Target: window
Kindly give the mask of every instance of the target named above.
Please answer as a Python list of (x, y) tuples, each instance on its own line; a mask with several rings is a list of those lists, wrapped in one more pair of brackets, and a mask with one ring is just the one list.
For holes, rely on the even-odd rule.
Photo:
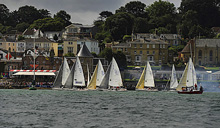
[(140, 51), (140, 54), (142, 54), (142, 51)]
[(10, 46), (10, 43), (7, 44)]
[(199, 50), (198, 56), (201, 57), (202, 57), (202, 50)]
[(136, 48), (136, 44), (134, 44), (134, 48)]
[(3, 43), (0, 43), (0, 47), (2, 44)]
[(121, 48), (121, 51), (123, 51), (123, 48)]
[(214, 60), (212, 59), (213, 57), (213, 51), (211, 49), (210, 54), (210, 61)]
[(147, 56), (149, 53), (149, 51), (147, 51)]
[(162, 44), (160, 44), (160, 48), (162, 48)]
[(153, 56), (155, 53), (155, 51), (153, 51)]
[(125, 51), (127, 51), (127, 48), (125, 48)]
[(163, 48), (165, 48), (165, 44), (164, 43)]
[(155, 44), (154, 45), (153, 43), (152, 48), (155, 48)]
[(149, 44), (147, 44), (147, 48), (149, 48)]
[(134, 51), (134, 54), (136, 54), (136, 51)]
[(73, 53), (73, 47), (67, 47), (67, 52), (69, 53)]
[(144, 47), (142, 46), (144, 45), (140, 44), (140, 48)]

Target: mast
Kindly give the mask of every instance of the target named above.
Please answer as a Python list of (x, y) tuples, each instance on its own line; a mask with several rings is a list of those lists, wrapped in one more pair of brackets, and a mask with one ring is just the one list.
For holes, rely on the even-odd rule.
[(35, 51), (35, 36), (34, 39), (34, 71), (33, 82), (33, 86), (35, 86), (35, 60), (36, 56)]

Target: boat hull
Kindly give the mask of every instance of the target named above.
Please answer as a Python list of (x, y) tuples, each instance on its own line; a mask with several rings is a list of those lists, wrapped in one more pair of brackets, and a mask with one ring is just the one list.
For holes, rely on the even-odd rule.
[(178, 91), (178, 94), (202, 94), (204, 92), (202, 91)]

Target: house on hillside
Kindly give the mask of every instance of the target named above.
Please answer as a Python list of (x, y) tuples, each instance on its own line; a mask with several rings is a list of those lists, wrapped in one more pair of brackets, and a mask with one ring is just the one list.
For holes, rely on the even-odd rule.
[(72, 37), (80, 37), (80, 38), (84, 37), (88, 37), (93, 38), (93, 36), (94, 36), (96, 32), (95, 30), (95, 26), (93, 25), (85, 25), (73, 23), (74, 24), (68, 25), (70, 26), (65, 27), (65, 29), (62, 35), (63, 38), (66, 39)]
[(39, 30), (30, 29), (26, 29), (22, 34), (23, 37), (26, 38), (36, 38), (43, 37), (44, 33), (43, 35), (43, 32), (38, 29)]

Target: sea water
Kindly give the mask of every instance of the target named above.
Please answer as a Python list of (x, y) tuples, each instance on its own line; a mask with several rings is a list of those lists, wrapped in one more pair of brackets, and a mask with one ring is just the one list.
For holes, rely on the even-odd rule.
[(215, 128), (219, 128), (220, 124), (220, 93), (216, 92), (205, 92), (201, 95), (182, 95), (175, 92), (146, 92), (128, 91), (124, 92), (110, 91), (66, 91), (44, 90), (11, 90), (0, 89), (0, 127), (4, 127), (8, 128), (13, 127), (38, 127), (42, 128), (46, 127), (55, 128), (147, 128), (145, 127), (152, 128), (186, 128), (205, 128), (209, 127)]

